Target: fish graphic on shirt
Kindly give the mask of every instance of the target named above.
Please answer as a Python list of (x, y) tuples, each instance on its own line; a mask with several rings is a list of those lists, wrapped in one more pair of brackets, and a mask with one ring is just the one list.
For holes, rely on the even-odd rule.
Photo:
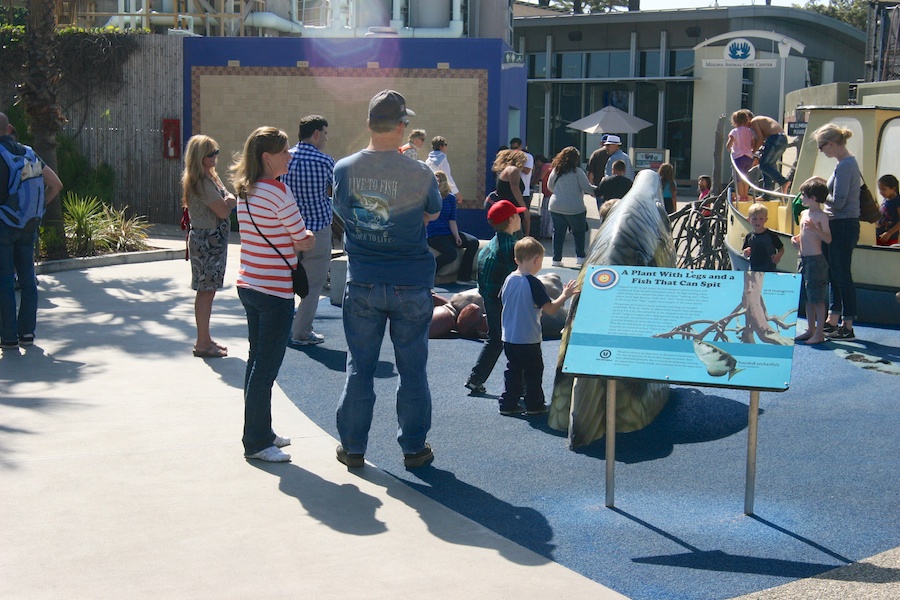
[(693, 344), (694, 352), (703, 364), (704, 364), (709, 375), (715, 377), (720, 377), (727, 374), (729, 380), (737, 373), (744, 369), (737, 369), (737, 361), (731, 354), (710, 343), (694, 339)]

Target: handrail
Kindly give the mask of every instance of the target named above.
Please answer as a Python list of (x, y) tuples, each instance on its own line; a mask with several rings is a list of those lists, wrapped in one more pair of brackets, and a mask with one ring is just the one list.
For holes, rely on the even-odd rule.
[(730, 161), (737, 176), (749, 186), (753, 190), (762, 194), (777, 197), (785, 201), (793, 201), (794, 195), (784, 193), (771, 190), (767, 190), (759, 187), (748, 178), (736, 165), (733, 156), (729, 156)]

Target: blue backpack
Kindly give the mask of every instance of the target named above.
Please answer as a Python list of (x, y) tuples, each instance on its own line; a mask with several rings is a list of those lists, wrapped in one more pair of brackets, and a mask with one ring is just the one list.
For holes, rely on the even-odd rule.
[(8, 196), (6, 200), (0, 207), (0, 221), (11, 227), (19, 229), (32, 230), (38, 226), (45, 211), (44, 184), (42, 173), (43, 163), (29, 146), (20, 146), (25, 150), (24, 154), (14, 154), (4, 144), (0, 144), (0, 155), (9, 169)]

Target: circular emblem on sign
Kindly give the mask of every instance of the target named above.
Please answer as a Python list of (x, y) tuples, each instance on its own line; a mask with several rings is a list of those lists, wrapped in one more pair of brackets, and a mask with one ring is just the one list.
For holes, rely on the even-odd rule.
[(610, 350), (605, 349), (600, 352), (600, 358), (605, 359), (611, 358), (611, 354), (612, 354)]
[(606, 268), (600, 268), (593, 272), (590, 280), (593, 287), (601, 290), (605, 290), (614, 287), (618, 281), (618, 273), (614, 270)]
[(749, 40), (742, 38), (735, 38), (729, 42), (724, 51), (724, 58), (727, 60), (755, 60), (755, 48)]

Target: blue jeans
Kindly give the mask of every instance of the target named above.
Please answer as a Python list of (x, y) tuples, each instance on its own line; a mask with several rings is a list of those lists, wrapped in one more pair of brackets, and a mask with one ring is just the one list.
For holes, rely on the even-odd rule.
[[(21, 336), (33, 335), (35, 330), (38, 294), (34, 266), (34, 251), (37, 234), (37, 230), (26, 231), (0, 223), (0, 340), (7, 342), (17, 341)], [(16, 306), (15, 281), (17, 275), (21, 291), (21, 301), (17, 315)]]
[(247, 316), (249, 338), (249, 355), (245, 372), (244, 393), (245, 409), (244, 413), (243, 446), (246, 454), (255, 454), (273, 445), (275, 434), (272, 428), (271, 409), (272, 388), (285, 354), (293, 316), (294, 301), (238, 286), (238, 294)]
[(787, 146), (787, 137), (783, 134), (773, 134), (766, 139), (759, 165), (761, 171), (764, 177), (764, 184), (766, 189), (770, 189), (772, 181), (778, 182), (778, 184), (783, 186), (787, 181), (778, 168), (777, 162), (781, 157)]
[(337, 426), (342, 446), (350, 454), (365, 454), (376, 398), (374, 390), (374, 378), (387, 321), (390, 320), (390, 335), (394, 350), (399, 379), (396, 395), (396, 409), (399, 426), (398, 441), (404, 454), (411, 454), (422, 450), (431, 426), (432, 404), (427, 378), (428, 332), (434, 308), (429, 287), (413, 286), (398, 286), (381, 283), (371, 284), (349, 281), (345, 288), (342, 310), (344, 330), (348, 347), (347, 378), (336, 413)]
[[(454, 262), (458, 256), (456, 243), (452, 234), (431, 236), (427, 240), (429, 246), (440, 253), (436, 258), (436, 271), (440, 271), (446, 265)], [(479, 247), (478, 239), (464, 232), (458, 232), (465, 252), (456, 278), (460, 281), (468, 281), (472, 279), (472, 269)]]
[(586, 212), (572, 215), (550, 212), (554, 228), (553, 239), (553, 261), (561, 261), (562, 259), (564, 242), (567, 229), (572, 231), (575, 244), (576, 257), (585, 258), (585, 234), (589, 228), (586, 219)]
[(858, 219), (834, 219), (829, 222), (833, 241), (829, 244), (823, 244), (823, 252), (828, 260), (831, 289), (831, 299), (830, 312), (841, 316), (845, 319), (855, 320), (857, 313), (857, 302), (856, 293), (851, 271), (852, 253), (859, 240), (860, 225)]

